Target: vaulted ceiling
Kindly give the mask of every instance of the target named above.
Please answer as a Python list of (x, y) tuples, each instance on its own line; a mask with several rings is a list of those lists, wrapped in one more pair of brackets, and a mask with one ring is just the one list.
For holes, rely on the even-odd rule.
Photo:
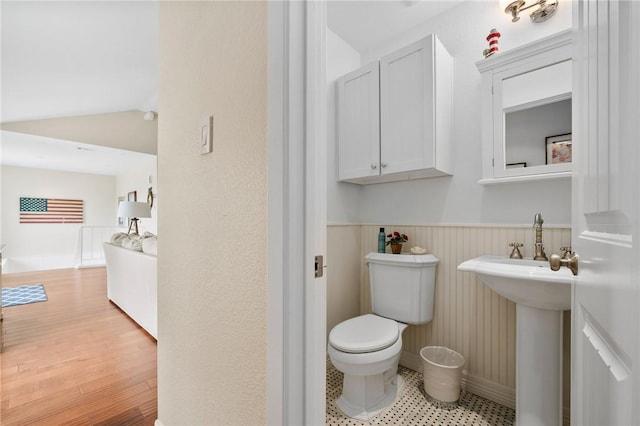
[(157, 110), (158, 3), (154, 1), (105, 2), (15, 1), (1, 1), (1, 100), (0, 123), (133, 110)]
[[(21, 165), (28, 167), (44, 162), (49, 168), (60, 169), (69, 168), (68, 153), (83, 157), (83, 171), (104, 169), (104, 153), (82, 149), (88, 140), (73, 140), (70, 149), (59, 149), (64, 141), (58, 138), (17, 137), (15, 126), (7, 126), (8, 123), (93, 115), (127, 111), (157, 111), (159, 5), (157, 0), (139, 1), (4, 1), (0, 1), (0, 55), (0, 120), (5, 130), (0, 132), (0, 164), (19, 165), (20, 155), (31, 152), (33, 156)], [(362, 51), (391, 38), (460, 3), (450, 0), (344, 1), (328, 1), (327, 14), (329, 27), (355, 48)]]

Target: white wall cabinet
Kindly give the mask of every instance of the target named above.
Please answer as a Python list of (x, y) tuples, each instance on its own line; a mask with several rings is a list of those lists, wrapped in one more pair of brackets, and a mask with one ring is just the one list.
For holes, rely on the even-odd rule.
[(373, 63), (341, 77), (337, 82), (338, 100), (338, 180), (360, 184), (387, 182), (447, 175), (452, 174), (452, 152), (453, 60), (435, 35), (430, 35)]
[(567, 30), (480, 61), (475, 64), (482, 74), (483, 154), (483, 177), (480, 183), (487, 184), (560, 178), (569, 178), (571, 174), (571, 156), (560, 161), (553, 157), (553, 145), (559, 146), (570, 153), (572, 144), (571, 135), (572, 59), (571, 32)]
[(349, 181), (366, 177), (379, 175), (380, 161), (380, 117), (379, 94), (379, 63), (375, 62), (350, 73), (342, 77), (337, 81), (338, 99), (338, 181)]

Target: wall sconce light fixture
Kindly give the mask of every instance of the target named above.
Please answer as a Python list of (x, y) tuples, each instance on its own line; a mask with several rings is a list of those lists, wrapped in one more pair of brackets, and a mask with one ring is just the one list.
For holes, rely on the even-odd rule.
[(531, 4), (527, 5), (527, 1), (523, 0), (502, 0), (500, 3), (506, 13), (511, 14), (512, 18), (512, 22), (517, 22), (520, 18), (519, 13), (534, 7), (538, 6), (538, 9), (532, 11), (530, 17), (533, 22), (539, 23), (547, 20), (557, 12), (559, 0), (538, 0)]

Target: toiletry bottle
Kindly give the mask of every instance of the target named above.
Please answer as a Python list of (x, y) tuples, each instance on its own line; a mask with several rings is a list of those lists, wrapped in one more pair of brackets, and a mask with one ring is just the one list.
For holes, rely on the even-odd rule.
[(378, 236), (378, 252), (381, 253), (385, 253), (385, 233), (384, 228), (381, 227)]

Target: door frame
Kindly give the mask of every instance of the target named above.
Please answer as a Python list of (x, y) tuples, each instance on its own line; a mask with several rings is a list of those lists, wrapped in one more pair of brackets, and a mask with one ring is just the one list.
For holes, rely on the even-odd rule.
[(326, 278), (314, 279), (315, 264), (314, 255), (326, 255), (326, 74), (325, 59), (326, 5), (324, 1), (268, 2), (268, 130), (268, 210), (267, 373), (267, 423), (271, 425), (325, 424), (326, 374)]

